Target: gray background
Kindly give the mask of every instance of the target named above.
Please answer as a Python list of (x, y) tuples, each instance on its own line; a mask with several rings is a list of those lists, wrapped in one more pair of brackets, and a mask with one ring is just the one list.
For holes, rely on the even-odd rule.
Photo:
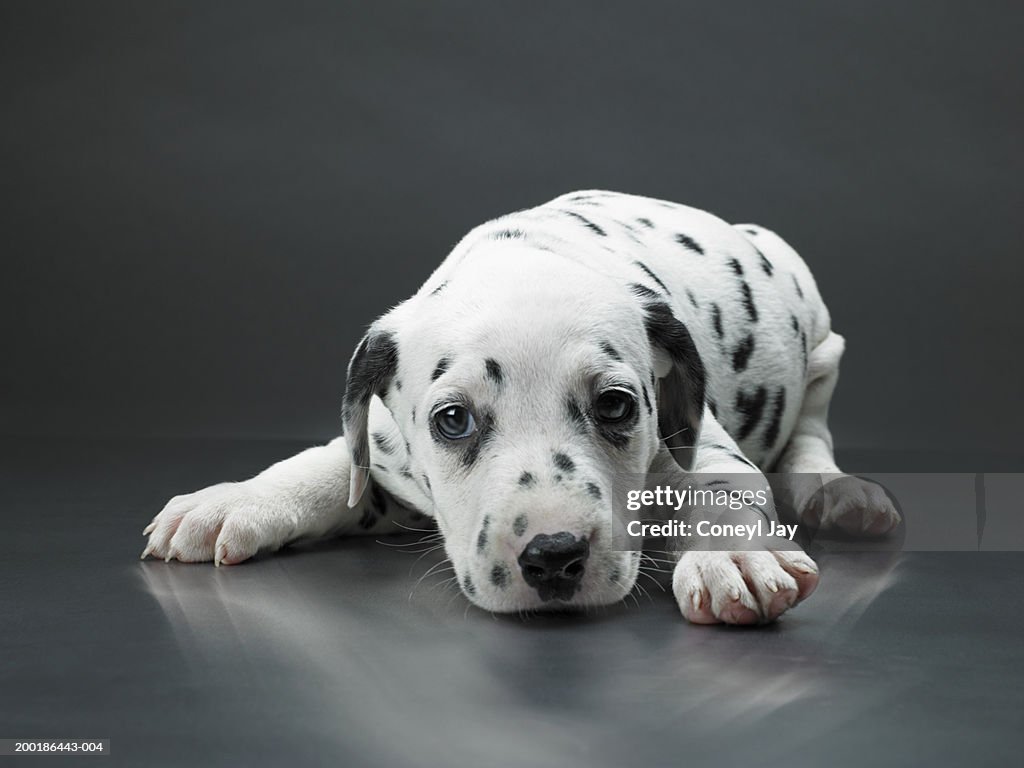
[[(602, 187), (669, 198), (777, 229), (809, 259), (849, 348), (832, 417), (841, 465), (867, 472), (1020, 470), (1021, 339), (1024, 4), (920, 1), (893, 3), (394, 3), (3, 3), (0, 7), (0, 314), (5, 334), (0, 371), (0, 738), (110, 738), (108, 765), (584, 766), (769, 765), (1008, 765), (1020, 759), (1024, 683), (1019, 552), (900, 552), (900, 539), (879, 543), (877, 553), (820, 551), (820, 591), (774, 626), (748, 631), (685, 625), (658, 572), (622, 604), (584, 616), (492, 618), (443, 585), (442, 554), (359, 539), (323, 541), (229, 568), (138, 561), (142, 527), (171, 495), (248, 474), (336, 431), (344, 365), (364, 325), (412, 292), (464, 231), (484, 219), (578, 188)], [(976, 501), (936, 494), (936, 520), (950, 514), (974, 534)], [(992, 490), (989, 549), (1005, 544), (998, 522), (1017, 519)], [(78, 765), (78, 758), (33, 758), (33, 764)]]
[(939, 1), (894, 3), (513, 3), (4, 3), (0, 17), (0, 83), (5, 103), (0, 135), (3, 326), (7, 334), (0, 384), (0, 430), (6, 433), (322, 437), (336, 434), (344, 364), (365, 325), (414, 291), (460, 236), (482, 220), (579, 188), (600, 187), (666, 198), (706, 208), (731, 221), (755, 221), (780, 232), (809, 260), (849, 347), (834, 413), (835, 430), (844, 446), (953, 447), (962, 454), (1011, 449), (1024, 421), (1016, 402), (1024, 382), (1021, 356), (1010, 351), (1024, 331), (1018, 296), (1024, 275), (1022, 114), (1024, 5)]

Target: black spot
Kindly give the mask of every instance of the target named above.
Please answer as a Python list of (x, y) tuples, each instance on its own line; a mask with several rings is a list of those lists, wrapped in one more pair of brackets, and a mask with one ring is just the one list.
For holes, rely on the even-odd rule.
[(742, 276), (744, 273), (743, 267), (738, 260), (734, 258), (729, 258), (728, 264), (732, 271), (738, 276)]
[(423, 474), (422, 477), (423, 482), (428, 491), (432, 489), (431, 484), (429, 478), (426, 474)]
[(643, 243), (636, 233), (635, 228), (631, 225), (627, 223), (622, 222), (618, 222), (624, 229), (625, 233), (629, 239), (636, 243)]
[(569, 456), (560, 452), (555, 452), (553, 456), (554, 465), (559, 469), (569, 474), (575, 471), (575, 464)]
[(386, 504), (383, 492), (377, 484), (371, 484), (369, 496), (370, 503), (366, 505), (358, 523), (359, 527), (364, 530), (372, 528), (376, 522), (378, 517), (384, 516)]
[(414, 478), (409, 465), (407, 465), (401, 469), (400, 474), (405, 479), (413, 480)]
[(472, 467), (478, 459), (479, 455), (489, 442), (494, 433), (494, 418), (492, 412), (485, 410), (476, 418), (477, 427), (469, 442), (465, 447), (462, 454), (462, 465), (467, 468)]
[(481, 528), (477, 540), (477, 552), (483, 552), (486, 547), (488, 540), (488, 530), (490, 523), (490, 516), (485, 516), (482, 522)]
[(519, 229), (503, 229), (491, 233), (489, 237), (496, 240), (519, 239), (525, 238), (525, 233)]
[(600, 345), (603, 352), (614, 360), (618, 361), (622, 360), (621, 356), (617, 350), (607, 341), (602, 341)]
[(579, 431), (585, 430), (587, 425), (587, 417), (583, 409), (575, 397), (569, 395), (566, 400), (566, 407), (569, 420)]
[(661, 299), (662, 297), (658, 293), (644, 285), (636, 283), (632, 283), (628, 286), (632, 292), (639, 297), (650, 299)]
[(585, 217), (573, 211), (562, 211), (566, 214), (575, 218), (585, 225), (589, 229), (596, 234), (602, 236), (606, 236), (607, 234), (604, 229)]
[(724, 333), (722, 321), (722, 316), (720, 308), (716, 303), (712, 303), (712, 321), (714, 330), (718, 338), (723, 338)]
[(633, 263), (644, 271), (652, 280), (654, 280), (667, 295), (671, 295), (671, 293), (660, 278), (646, 265), (638, 260)]
[(600, 426), (598, 431), (602, 438), (603, 438), (614, 447), (618, 449), (625, 449), (630, 444), (630, 435), (604, 426)]
[(744, 307), (751, 322), (757, 322), (758, 318), (758, 312), (754, 303), (751, 289), (748, 283), (744, 279), (741, 283), (741, 289)]
[(699, 304), (695, 296), (691, 290), (687, 289), (686, 293), (689, 301), (695, 309), (699, 308)]
[(800, 334), (800, 328), (799, 323), (795, 315), (791, 315), (791, 324), (794, 334)]
[(805, 330), (801, 330), (800, 335), (802, 360), (804, 369), (806, 370), (808, 363), (808, 344)]
[(394, 383), (394, 388), (395, 386), (396, 391), (400, 392), (402, 388), (402, 382), (400, 379), (396, 379)]
[(765, 448), (770, 450), (774, 445), (779, 435), (782, 417), (784, 412), (786, 399), (786, 391), (784, 387), (780, 387), (776, 394), (774, 405), (770, 420), (764, 434), (764, 439), (763, 444)]
[(743, 440), (753, 432), (761, 418), (767, 398), (767, 389), (761, 385), (753, 394), (748, 394), (741, 391), (737, 392), (735, 406), (737, 411), (743, 418), (738, 435), (738, 439)]
[(431, 376), (431, 382), (435, 381), (447, 371), (451, 364), (451, 360), (445, 356), (439, 360)]
[(560, 474), (555, 474), (554, 476), (554, 480), (557, 484), (558, 483), (562, 482), (563, 478), (564, 477)]
[(411, 421), (414, 425), (416, 421), (416, 411), (415, 406), (412, 406), (411, 411)]
[(771, 277), (774, 272), (774, 266), (760, 250), (755, 248), (760, 258), (760, 265), (767, 276)]
[(372, 436), (375, 445), (382, 453), (390, 455), (394, 453), (395, 447), (386, 436), (376, 431)]
[(650, 397), (646, 385), (642, 385), (642, 393), (645, 406), (648, 414), (653, 414), (653, 409)]
[(364, 510), (357, 525), (362, 529), (365, 530), (372, 528), (376, 521), (376, 516), (374, 510), (368, 505)]
[(700, 246), (695, 240), (684, 234), (678, 232), (675, 236), (676, 242), (688, 249), (703, 255), (705, 252), (702, 246)]
[(495, 384), (500, 385), (503, 383), (503, 372), (499, 363), (492, 358), (488, 358), (485, 362), (487, 377), (491, 379)]
[(756, 235), (758, 234), (758, 230), (750, 228), (745, 228), (745, 232), (751, 235)]
[(370, 490), (371, 505), (380, 516), (386, 513), (386, 501), (384, 493), (380, 485), (374, 484)]
[(510, 574), (508, 568), (503, 564), (498, 563), (493, 566), (490, 573), (490, 581), (493, 586), (500, 589), (506, 588), (510, 579)]
[(464, 577), (462, 583), (463, 589), (467, 594), (472, 596), (476, 594), (476, 589), (471, 577), (468, 573)]
[(526, 514), (520, 514), (513, 520), (513, 533), (517, 536), (523, 536), (527, 530), (528, 526), (528, 519)]
[(746, 369), (755, 346), (755, 340), (753, 336), (749, 334), (737, 344), (732, 353), (732, 365), (735, 372), (740, 372)]
[(525, 470), (520, 476), (518, 482), (519, 486), (524, 487), (529, 487), (533, 485), (535, 481), (535, 478), (533, 474)]
[(444, 281), (438, 285), (432, 292), (431, 290), (431, 295), (436, 295), (445, 289), (448, 284), (448, 281)]
[(803, 299), (804, 295), (803, 291), (795, 275), (793, 275), (792, 278), (794, 286), (799, 298)]
[(389, 471), (387, 467), (380, 463), (376, 462), (373, 464), (373, 468), (381, 472), (385, 472), (385, 473)]
[(642, 217), (636, 219), (637, 222), (646, 227), (653, 229), (655, 225), (650, 219)]
[(588, 493), (591, 497), (595, 499), (600, 500), (602, 496), (599, 486), (592, 482), (585, 483), (585, 487)]

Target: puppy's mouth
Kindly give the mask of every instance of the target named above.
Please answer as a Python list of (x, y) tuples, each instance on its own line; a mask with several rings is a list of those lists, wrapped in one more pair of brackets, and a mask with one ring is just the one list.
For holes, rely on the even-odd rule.
[(467, 598), (478, 607), (494, 612), (511, 613), (522, 611), (558, 612), (613, 604), (623, 599), (632, 589), (635, 577), (634, 562), (596, 543), (598, 531), (590, 531), (581, 535), (566, 530), (553, 533), (540, 533), (533, 536), (524, 544), (519, 540), (518, 553), (508, 552), (503, 560), (477, 559), (470, 569), (471, 576), (464, 576), (458, 580)]

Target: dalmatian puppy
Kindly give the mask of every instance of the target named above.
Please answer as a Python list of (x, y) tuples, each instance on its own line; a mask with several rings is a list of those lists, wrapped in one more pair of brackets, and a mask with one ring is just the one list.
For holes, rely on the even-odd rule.
[[(634, 588), (641, 555), (612, 546), (612, 477), (658, 475), (680, 482), (704, 474), (761, 477), (760, 472), (812, 473), (826, 480), (825, 491), (795, 488), (792, 502), (806, 524), (880, 535), (897, 525), (899, 515), (881, 489), (839, 472), (826, 417), (844, 347), (805, 263), (783, 239), (758, 225), (729, 225), (707, 212), (665, 201), (603, 191), (583, 191), (485, 223), (464, 237), (418, 292), (372, 324), (351, 358), (343, 404), (343, 436), (274, 465), (247, 481), (222, 484), (172, 499), (144, 530), (149, 542), (142, 556), (230, 565), (297, 540), (341, 534), (400, 532), (434, 518), (461, 589), (472, 603), (495, 612), (594, 606), (618, 602)], [(773, 620), (814, 591), (819, 571), (800, 550), (712, 551), (682, 548), (673, 558), (673, 591), (683, 614), (692, 622), (750, 624)], [(772, 504), (743, 512), (753, 519), (776, 516)]]

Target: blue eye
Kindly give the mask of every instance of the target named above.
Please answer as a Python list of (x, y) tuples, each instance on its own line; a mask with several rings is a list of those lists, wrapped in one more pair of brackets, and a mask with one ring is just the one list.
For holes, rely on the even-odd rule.
[(437, 429), (443, 437), (452, 440), (456, 440), (465, 438), (472, 434), (475, 429), (475, 420), (468, 409), (459, 405), (450, 405), (444, 407), (435, 414), (434, 421)]
[(594, 405), (594, 413), (600, 421), (607, 423), (618, 423), (628, 420), (633, 416), (635, 409), (635, 400), (624, 392), (620, 390), (608, 390), (599, 396)]

